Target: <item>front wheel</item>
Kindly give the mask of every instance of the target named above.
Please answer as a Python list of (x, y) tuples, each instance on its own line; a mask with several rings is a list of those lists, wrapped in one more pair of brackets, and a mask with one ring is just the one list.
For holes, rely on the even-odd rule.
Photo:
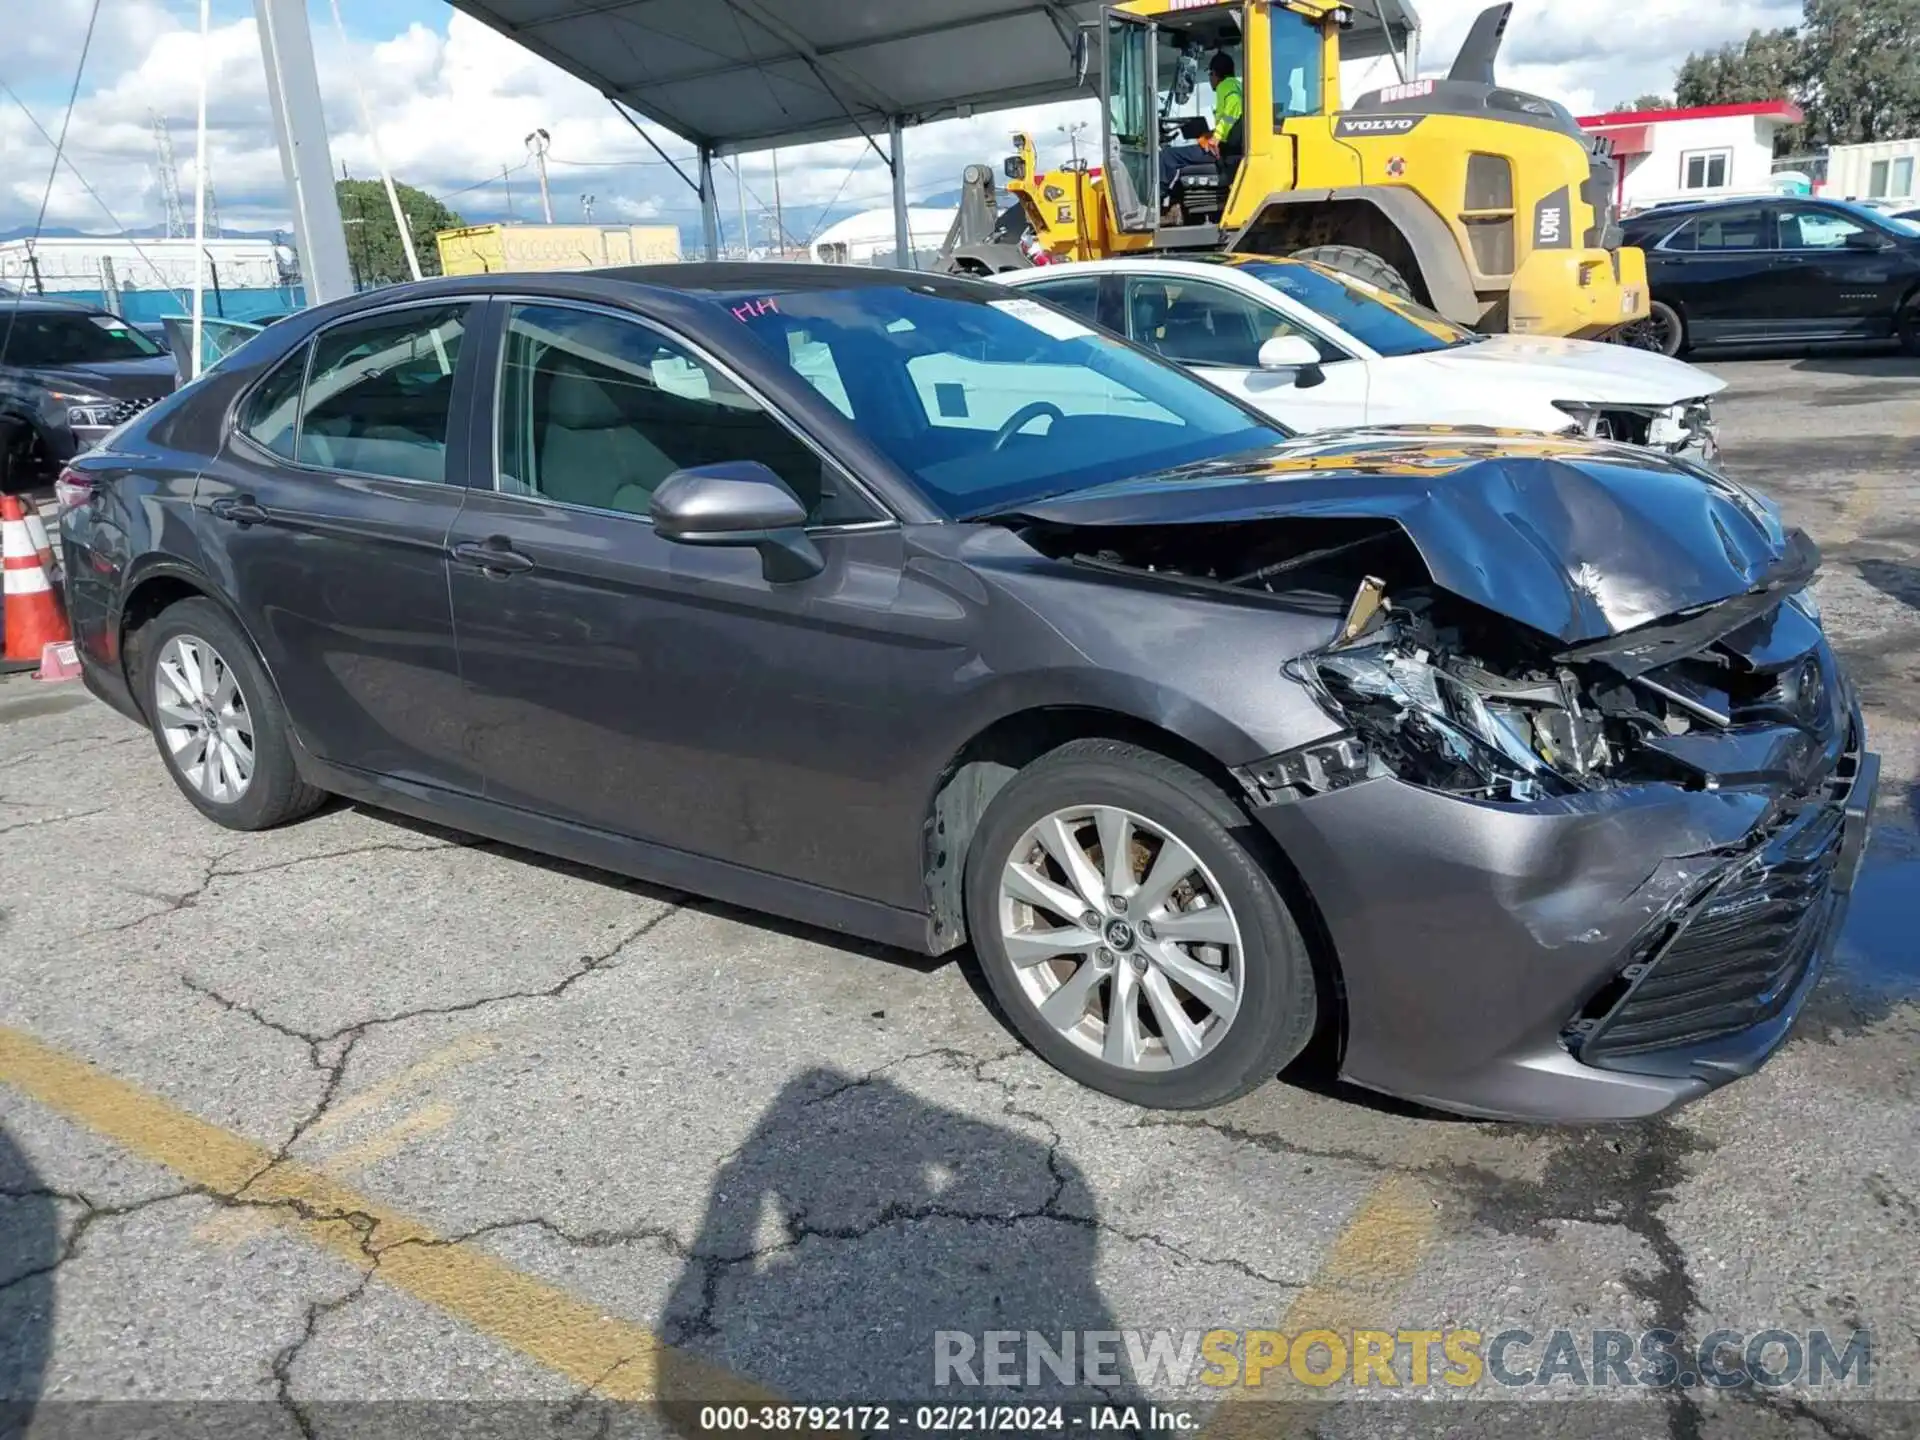
[(995, 797), (968, 852), (966, 886), (967, 922), (987, 980), (1018, 1034), (1042, 1057), (1075, 1080), (1137, 1105), (1173, 1109), (1205, 1108), (1240, 1096), (1271, 1079), (1306, 1047), (1316, 1020), (1316, 983), (1305, 945), (1282, 896), (1248, 847), (1253, 822), (1227, 795), (1201, 775), (1156, 753), (1115, 741), (1085, 740), (1062, 746), (1021, 771)]
[(1896, 316), (1896, 332), (1905, 354), (1920, 357), (1920, 293), (1908, 299)]

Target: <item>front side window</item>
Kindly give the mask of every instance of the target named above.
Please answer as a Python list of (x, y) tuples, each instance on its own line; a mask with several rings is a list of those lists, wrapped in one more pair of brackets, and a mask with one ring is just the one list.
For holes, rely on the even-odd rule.
[(949, 516), (980, 515), (1020, 502), (1276, 443), (1288, 433), (1179, 370), (1028, 296), (924, 278), (913, 284), (712, 295), (769, 361), (797, 369), (792, 335), (799, 333), (832, 351), (861, 437), (914, 482), (933, 505)]
[(1850, 237), (1866, 233), (1866, 227), (1830, 211), (1818, 209), (1785, 209), (1779, 215), (1779, 249), (1791, 251), (1824, 251), (1845, 249)]
[(326, 330), (316, 338), (301, 407), (295, 458), (303, 463), (344, 472), (430, 482), (444, 482), (455, 373), (469, 309), (465, 304), (416, 308), (349, 321)]
[(1689, 190), (1724, 188), (1728, 185), (1732, 154), (1727, 150), (1690, 152), (1682, 157), (1682, 187)]
[(253, 392), (242, 412), (239, 424), (241, 432), (270, 452), (288, 461), (294, 460), (301, 392), (311, 345), (307, 344), (298, 348), (275, 367)]
[(1257, 369), (1261, 345), (1276, 336), (1298, 335), (1320, 345), (1320, 340), (1273, 309), (1223, 286), (1155, 276), (1136, 276), (1126, 281), (1126, 305), (1130, 338), (1172, 361), (1186, 365)]
[[(498, 489), (599, 510), (646, 515), (655, 489), (676, 470), (728, 461), (756, 461), (770, 468), (807, 506), (812, 524), (844, 524), (877, 517), (831, 465), (719, 369), (647, 325), (616, 315), (566, 306), (515, 305), (507, 331), (498, 417)], [(787, 363), (842, 407), (846, 395), (832, 351), (804, 336), (785, 345)]]
[(1289, 117), (1319, 114), (1323, 106), (1322, 85), (1324, 42), (1317, 24), (1306, 16), (1274, 6), (1270, 12), (1274, 120), (1276, 127)]

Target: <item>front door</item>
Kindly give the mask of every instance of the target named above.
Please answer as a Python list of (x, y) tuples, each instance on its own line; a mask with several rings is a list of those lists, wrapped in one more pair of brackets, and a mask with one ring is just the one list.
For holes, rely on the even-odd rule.
[(1107, 10), (1104, 36), (1103, 125), (1106, 183), (1112, 210), (1121, 231), (1152, 234), (1158, 227), (1160, 198), (1154, 28), (1149, 22), (1116, 10)]
[[(1128, 338), (1184, 366), (1296, 430), (1311, 431), (1363, 424), (1368, 420), (1368, 377), (1366, 365), (1353, 359), (1276, 308), (1223, 284), (1148, 273), (1125, 276), (1124, 301)], [(1261, 369), (1258, 352), (1268, 339), (1296, 335), (1317, 346), (1323, 359), (1317, 375), (1294, 369)]]
[[(452, 592), (464, 675), (474, 695), (473, 743), (490, 799), (606, 831), (905, 906), (916, 904), (917, 855), (876, 868), (872, 856), (898, 849), (897, 811), (882, 802), (915, 743), (897, 695), (929, 692), (953, 657), (913, 637), (895, 612), (904, 568), (901, 535), (837, 470), (718, 368), (660, 330), (633, 318), (586, 307), (525, 302), (510, 308), (496, 402), (498, 459), (489, 486), (478, 482), (452, 536)], [(676, 469), (725, 460), (760, 460), (807, 501), (825, 572), (796, 583), (769, 583), (754, 549), (694, 547), (661, 539), (647, 517), (653, 490)], [(827, 394), (839, 389), (830, 354), (796, 354), (796, 367)]]
[(412, 305), (348, 320), (322, 331), (267, 376), (246, 401), (232, 437), (202, 477), (195, 501), (201, 524), (221, 533), (208, 551), (231, 568), (221, 580), (275, 677), (297, 734), (322, 759), (411, 783), (479, 792), (478, 776), (463, 754), (466, 700), (456, 661), (444, 546), (467, 492), (464, 432), (449, 419), (465, 412), (473, 362), (467, 334), (474, 307), (464, 304)]
[(1818, 206), (1783, 205), (1777, 213), (1777, 250), (1770, 287), (1784, 334), (1803, 339), (1878, 338), (1890, 334), (1907, 269), (1891, 240), (1864, 222)]

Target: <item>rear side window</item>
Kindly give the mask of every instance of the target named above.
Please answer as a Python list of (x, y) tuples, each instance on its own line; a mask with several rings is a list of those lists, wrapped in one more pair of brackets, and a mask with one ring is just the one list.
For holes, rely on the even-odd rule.
[(1693, 241), (1689, 244), (1676, 237), (1670, 248), (1695, 250), (1701, 252), (1734, 251), (1763, 251), (1772, 249), (1771, 227), (1765, 210), (1756, 207), (1711, 213), (1698, 217), (1688, 229)]
[(1024, 290), (1064, 309), (1090, 324), (1098, 324), (1101, 276), (1094, 275), (1075, 277), (1024, 286)]
[(295, 457), (302, 463), (340, 471), (402, 479), (437, 482), (446, 481), (446, 456), (454, 380), (469, 307), (463, 305), (413, 309), (349, 322), (326, 330), (316, 339), (301, 406)]
[(255, 390), (241, 417), (239, 429), (257, 444), (283, 459), (294, 460), (300, 395), (311, 345), (303, 345), (279, 364)]

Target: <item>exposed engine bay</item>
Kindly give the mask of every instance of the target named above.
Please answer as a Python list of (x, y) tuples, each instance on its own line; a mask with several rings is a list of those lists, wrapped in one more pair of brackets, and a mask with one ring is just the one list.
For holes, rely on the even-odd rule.
[(1749, 784), (1781, 788), (1783, 805), (1812, 790), (1838, 757), (1850, 703), (1803, 588), (1819, 559), (1803, 536), (1792, 560), (1757, 590), (1649, 623), (1617, 637), (1571, 646), (1436, 586), (1404, 530), (1390, 522), (1292, 519), (1238, 524), (1029, 531), (1029, 540), (1054, 554), (1107, 570), (1253, 595), (1338, 620), (1327, 645), (1281, 662), (1346, 732), (1265, 761), (1253, 779), (1276, 799), (1316, 794), (1383, 775), (1463, 797), (1517, 803), (1623, 785), (1669, 783), (1697, 791)]

